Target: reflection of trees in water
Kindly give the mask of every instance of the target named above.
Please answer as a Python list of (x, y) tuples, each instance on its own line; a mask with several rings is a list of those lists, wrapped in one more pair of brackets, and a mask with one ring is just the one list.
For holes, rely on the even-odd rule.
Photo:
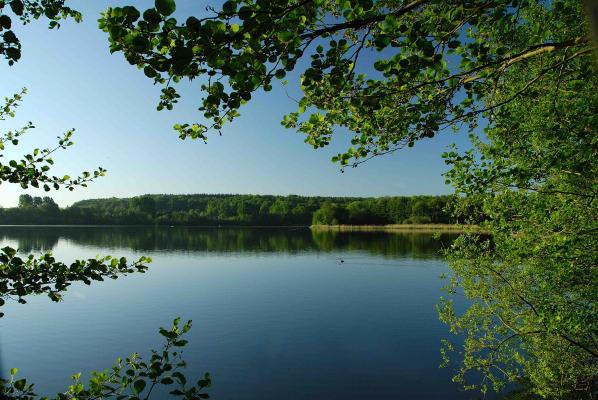
[(112, 248), (128, 248), (139, 251), (169, 250), (174, 251), (181, 250), (195, 252), (276, 252), (294, 253), (306, 251), (319, 251), (328, 252), (338, 250), (349, 251), (358, 250), (389, 257), (437, 258), (440, 251), (457, 235), (451, 234), (443, 234), (436, 240), (432, 234), (420, 233), (346, 232), (311, 231), (307, 229), (261, 228), (206, 228), (122, 227), (0, 227), (0, 238), (17, 240), (21, 249), (25, 252), (44, 250), (53, 248), (61, 237), (78, 244)]
[(15, 240), (18, 244), (17, 246), (20, 252), (25, 253), (34, 253), (52, 250), (60, 238), (60, 230), (56, 229), (47, 231), (47, 228), (15, 227), (4, 227), (0, 229), (0, 243), (10, 240)]
[(363, 232), (345, 232), (323, 231), (313, 231), (312, 235), (318, 249), (322, 251), (345, 250), (359, 250), (366, 251), (373, 254), (391, 257), (402, 257), (407, 256), (415, 258), (438, 258), (441, 250), (449, 245), (451, 241), (458, 236), (455, 234), (441, 234), (437, 239), (433, 234), (425, 233), (407, 233)]

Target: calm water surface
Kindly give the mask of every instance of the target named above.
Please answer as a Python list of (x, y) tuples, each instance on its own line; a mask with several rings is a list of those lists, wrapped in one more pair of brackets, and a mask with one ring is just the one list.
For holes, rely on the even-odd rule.
[(20, 373), (35, 382), (38, 393), (51, 394), (64, 390), (73, 372), (105, 369), (118, 357), (159, 347), (162, 342), (157, 332), (158, 326), (168, 326), (175, 316), (195, 321), (185, 353), (189, 365), (187, 377), (194, 377), (209, 371), (213, 377), (212, 399), (475, 399), (474, 394), (461, 392), (450, 380), (451, 370), (438, 369), (440, 340), (448, 336), (447, 327), (439, 322), (434, 307), (442, 293), (440, 275), (448, 269), (437, 252), (451, 241), (450, 235), (436, 240), (430, 234), (314, 233), (307, 229), (226, 229), (51, 227), (0, 227), (0, 244), (18, 246), (22, 251), (36, 253), (51, 249), (60, 261), (110, 254), (131, 257), (147, 255), (155, 259), (147, 273), (90, 285), (73, 285), (61, 303), (52, 303), (45, 297), (31, 298), (27, 305), (9, 304), (3, 308), (6, 314), (0, 321), (0, 366), (3, 372), (18, 366)]

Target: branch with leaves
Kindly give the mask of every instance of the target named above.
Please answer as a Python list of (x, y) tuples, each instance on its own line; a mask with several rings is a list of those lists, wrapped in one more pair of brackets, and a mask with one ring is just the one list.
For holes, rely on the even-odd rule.
[(3, 55), (11, 66), (21, 58), (21, 43), (19, 39), (12, 29), (14, 25), (17, 21), (24, 25), (29, 23), (33, 20), (44, 18), (48, 20), (50, 29), (56, 29), (60, 27), (60, 21), (64, 19), (71, 18), (78, 22), (83, 18), (79, 12), (69, 7), (65, 6), (65, 0), (0, 0), (0, 55)]
[[(61, 177), (51, 175), (50, 171), (54, 163), (52, 156), (55, 152), (66, 149), (75, 143), (71, 140), (74, 133), (74, 129), (67, 132), (59, 138), (56, 147), (52, 148), (34, 149), (30, 154), (26, 154), (19, 160), (12, 160), (0, 162), (0, 183), (5, 182), (19, 184), (24, 190), (29, 187), (42, 188), (46, 191), (53, 189), (57, 190), (63, 187), (71, 191), (78, 186), (86, 187), (88, 183), (106, 174), (106, 170), (101, 167), (92, 172), (85, 171), (73, 179), (68, 175)], [(19, 144), (19, 138), (35, 127), (30, 121), (25, 127), (15, 131), (9, 131), (0, 135), (0, 152), (6, 148), (9, 144), (15, 146)], [(20, 104), (26, 91), (24, 88), (21, 92), (5, 99), (5, 103), (0, 112), (0, 121), (14, 117), (16, 109)], [(0, 160), (4, 157), (0, 153)]]
[[(483, 135), (471, 132), (471, 148), (463, 153), (455, 146), (443, 155), (450, 169), (445, 176), (460, 195), (456, 206), (464, 211), (473, 207), (486, 217), (480, 224), (490, 237), (472, 235), (459, 238), (447, 254), (452, 273), (447, 289), (451, 295), (459, 288), (474, 305), (459, 313), (448, 299), (440, 308), (440, 315), (454, 333), (465, 335), (464, 345), (445, 345), (445, 354), (459, 357), (456, 379), (468, 387), (486, 390), (524, 381), (535, 395), (550, 399), (594, 398), (598, 373), (598, 243), (598, 183), (595, 178), (598, 174), (596, 133), (598, 129), (598, 74), (595, 61), (588, 50), (576, 48), (572, 42), (556, 47), (552, 41), (548, 47), (538, 47), (535, 51), (544, 51), (542, 57), (527, 57), (524, 63), (509, 64), (502, 77), (501, 88), (493, 94), (493, 101), (501, 107), (488, 103), (488, 122)], [(549, 23), (555, 36), (585, 36), (578, 24), (564, 14)], [(474, 371), (484, 375), (483, 382), (472, 381)]]
[(72, 376), (73, 384), (64, 392), (51, 397), (39, 397), (34, 390), (34, 385), (26, 380), (17, 378), (18, 369), (14, 368), (10, 370), (10, 378), (6, 379), (0, 378), (0, 392), (5, 400), (107, 400), (111, 399), (126, 400), (148, 400), (156, 387), (162, 386), (173, 388), (168, 392), (171, 396), (191, 400), (210, 398), (205, 390), (211, 386), (210, 374), (206, 374), (194, 384), (189, 385), (183, 371), (187, 365), (182, 356), (182, 349), (188, 342), (182, 337), (191, 329), (192, 321), (181, 324), (180, 318), (176, 318), (170, 329), (160, 328), (159, 332), (165, 339), (165, 343), (161, 350), (152, 350), (150, 359), (146, 361), (136, 352), (124, 359), (119, 358), (113, 367), (99, 372), (91, 372), (89, 381), (86, 385), (82, 382), (80, 373)]
[[(73, 282), (81, 282), (89, 286), (92, 281), (102, 281), (107, 278), (114, 279), (132, 273), (144, 273), (147, 269), (147, 264), (151, 262), (151, 258), (143, 257), (129, 265), (126, 258), (115, 258), (108, 256), (100, 258), (84, 260), (78, 260), (69, 265), (63, 263), (56, 260), (51, 253), (46, 253), (36, 258), (33, 254), (24, 258), (18, 256), (17, 250), (10, 247), (5, 247), (0, 250), (0, 307), (4, 305), (6, 300), (11, 299), (15, 300), (22, 304), (26, 303), (25, 297), (31, 295), (47, 294), (52, 301), (58, 301), (62, 300), (62, 295)], [(0, 313), (0, 318), (5, 314)]]
[[(496, 100), (495, 94), (502, 89), (505, 74), (515, 65), (541, 60), (547, 70), (556, 70), (573, 61), (561, 55), (572, 50), (582, 57), (589, 57), (592, 46), (583, 22), (572, 30), (561, 29), (562, 24), (573, 19), (584, 21), (581, 3), (573, 0), (546, 2), (523, 0), (428, 1), (424, 0), (359, 1), (289, 0), (270, 1), (232, 0), (224, 2), (220, 9), (208, 8), (207, 13), (180, 21), (172, 15), (176, 10), (176, 0), (155, 0), (155, 7), (142, 12), (131, 6), (110, 8), (103, 13), (99, 26), (109, 34), (110, 51), (123, 53), (127, 61), (141, 69), (156, 84), (164, 86), (158, 109), (172, 109), (180, 97), (173, 85), (184, 79), (202, 79), (200, 109), (206, 122), (176, 124), (175, 129), (181, 138), (207, 140), (209, 131), (219, 131), (225, 123), (236, 118), (242, 105), (250, 101), (254, 92), (271, 90), (275, 79), (283, 80), (288, 72), (296, 69), (300, 59), (310, 63), (301, 73), (302, 98), (298, 102), (298, 110), (284, 117), (282, 124), (306, 135), (306, 142), (316, 148), (326, 147), (339, 128), (351, 132), (351, 148), (332, 159), (342, 166), (355, 166), (374, 157), (412, 146), (445, 130), (466, 125), (472, 128), (491, 111), (507, 104)], [(541, 87), (542, 83), (531, 77), (524, 93)]]

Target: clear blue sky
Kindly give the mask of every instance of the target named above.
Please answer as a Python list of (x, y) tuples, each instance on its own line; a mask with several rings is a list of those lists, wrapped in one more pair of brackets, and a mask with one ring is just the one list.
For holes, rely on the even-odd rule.
[[(107, 36), (97, 28), (98, 14), (110, 4), (131, 4), (145, 10), (153, 1), (94, 0), (72, 3), (85, 15), (83, 24), (64, 23), (60, 30), (48, 30), (46, 20), (15, 29), (23, 44), (23, 59), (11, 68), (0, 62), (2, 81), (0, 96), (7, 96), (27, 86), (29, 93), (15, 120), (0, 122), (1, 131), (33, 121), (37, 128), (28, 134), (16, 151), (9, 148), (5, 153), (5, 160), (36, 147), (52, 146), (59, 134), (72, 127), (76, 128), (75, 145), (55, 157), (57, 175), (75, 175), (80, 171), (102, 166), (108, 170), (108, 175), (85, 188), (70, 192), (62, 190), (49, 193), (62, 207), (84, 198), (125, 197), (148, 193), (231, 193), (371, 196), (451, 193), (441, 174), (447, 169), (439, 155), (453, 142), (464, 142), (465, 135), (447, 133), (417, 144), (414, 148), (376, 159), (343, 173), (330, 161), (330, 157), (346, 147), (346, 140), (338, 140), (326, 149), (314, 150), (303, 142), (303, 135), (280, 126), (281, 117), (295, 106), (278, 84), (272, 92), (257, 94), (250, 104), (241, 109), (242, 116), (223, 130), (223, 136), (213, 135), (206, 145), (198, 141), (180, 141), (172, 129), (173, 123), (199, 121), (201, 117), (196, 110), (199, 103), (199, 83), (186, 84), (182, 91), (183, 99), (173, 111), (156, 111), (159, 90), (143, 73), (127, 63), (121, 54), (109, 54)], [(18, 196), (26, 192), (16, 185), (2, 184), (0, 188), (0, 206), (16, 206)], [(209, 2), (179, 0), (179, 15), (200, 14)], [(289, 76), (289, 90), (298, 90), (297, 74)], [(31, 189), (27, 193), (40, 196), (45, 193)]]

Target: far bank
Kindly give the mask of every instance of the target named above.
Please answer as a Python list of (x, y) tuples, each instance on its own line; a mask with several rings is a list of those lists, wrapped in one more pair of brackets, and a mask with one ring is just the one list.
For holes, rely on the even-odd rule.
[(328, 225), (316, 224), (310, 226), (310, 229), (317, 231), (344, 232), (410, 232), (433, 233), (453, 233), (476, 232), (480, 232), (480, 227), (476, 225), (450, 224), (398, 224), (376, 225)]

